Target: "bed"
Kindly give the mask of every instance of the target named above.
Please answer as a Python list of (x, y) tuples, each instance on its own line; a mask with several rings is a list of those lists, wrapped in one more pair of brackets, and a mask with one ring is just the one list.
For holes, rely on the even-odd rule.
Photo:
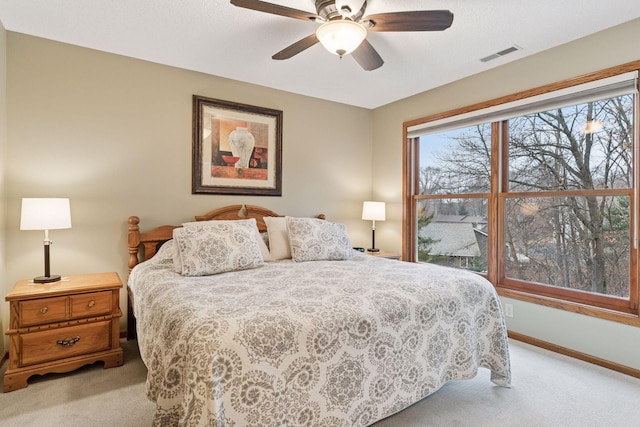
[[(139, 217), (129, 217), (129, 299), (131, 327), (135, 327), (141, 356), (148, 369), (147, 396), (157, 405), (153, 425), (274, 426), (367, 426), (398, 412), (438, 390), (446, 382), (474, 377), (480, 368), (491, 370), (491, 382), (509, 388), (511, 377), (507, 332), (499, 300), (492, 285), (477, 274), (431, 265), (376, 258), (351, 249), (345, 227), (322, 219), (284, 217), (259, 206), (234, 205), (209, 212), (182, 226), (165, 226), (140, 233)], [(235, 264), (249, 267), (210, 273), (208, 264), (231, 244), (224, 236), (234, 236), (242, 247)], [(255, 261), (267, 242), (274, 259), (280, 257), (275, 222), (284, 223), (291, 253), (286, 259)], [(197, 241), (209, 246), (188, 246)], [(263, 260), (272, 255), (261, 253)]]

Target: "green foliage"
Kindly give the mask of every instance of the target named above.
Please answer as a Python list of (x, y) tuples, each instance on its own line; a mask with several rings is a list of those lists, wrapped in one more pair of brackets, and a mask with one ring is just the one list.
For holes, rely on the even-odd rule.
[(418, 230), (417, 243), (418, 261), (423, 262), (433, 262), (438, 263), (437, 259), (438, 260), (442, 259), (446, 259), (446, 257), (438, 256), (439, 255), (432, 256), (430, 253), (432, 246), (439, 241), (428, 237), (422, 237), (419, 231), (428, 225), (433, 220), (434, 214), (432, 213), (427, 216), (420, 216), (418, 219)]
[(625, 197), (616, 198), (616, 203), (610, 207), (606, 216), (608, 224), (605, 224), (606, 229), (614, 231), (628, 231), (630, 228), (629, 208), (630, 204), (630, 199)]

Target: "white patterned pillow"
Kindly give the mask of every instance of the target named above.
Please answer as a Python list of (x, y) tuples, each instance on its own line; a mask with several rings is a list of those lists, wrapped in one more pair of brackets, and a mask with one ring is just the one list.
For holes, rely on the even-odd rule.
[(257, 228), (254, 218), (246, 220), (226, 221), (208, 221), (200, 223), (191, 223), (184, 227), (174, 229), (173, 236), (175, 248), (173, 258), (175, 272), (185, 276), (201, 276), (246, 269), (253, 268), (263, 265), (264, 260), (259, 246)]
[(347, 233), (347, 229), (345, 225), (314, 218), (302, 218), (286, 217), (290, 246), (293, 261), (343, 260), (351, 259), (353, 255), (350, 239)]
[[(258, 228), (254, 218), (253, 221), (256, 224), (255, 231), (257, 235), (259, 245), (264, 261), (272, 261), (268, 245), (268, 233), (261, 233)], [(213, 223), (236, 222), (240, 220), (209, 220), (207, 221), (198, 221), (182, 223), (182, 226), (187, 227), (197, 225), (204, 225), (209, 223)], [(252, 221), (252, 218), (247, 220)]]

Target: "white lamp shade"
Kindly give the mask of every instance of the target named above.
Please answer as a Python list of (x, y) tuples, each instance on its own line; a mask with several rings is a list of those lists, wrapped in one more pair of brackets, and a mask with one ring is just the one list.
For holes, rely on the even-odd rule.
[(68, 198), (22, 198), (21, 221), (20, 230), (46, 230), (71, 228), (70, 202)]
[(324, 23), (317, 29), (316, 36), (327, 50), (332, 53), (340, 56), (348, 54), (354, 51), (362, 42), (366, 37), (367, 31), (362, 25), (350, 20), (333, 20)]
[(385, 210), (385, 203), (383, 202), (366, 201), (363, 203), (362, 220), (368, 220), (383, 221), (386, 219)]

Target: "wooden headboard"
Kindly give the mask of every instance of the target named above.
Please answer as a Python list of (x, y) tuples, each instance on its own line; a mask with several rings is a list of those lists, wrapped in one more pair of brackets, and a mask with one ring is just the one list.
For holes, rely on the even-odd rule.
[[(154, 256), (159, 245), (172, 238), (173, 230), (182, 225), (163, 225), (141, 234), (139, 226), (140, 220), (138, 216), (130, 216), (128, 219), (128, 242), (129, 258), (128, 265), (129, 273), (139, 263), (147, 260)], [(266, 226), (262, 217), (269, 216), (282, 216), (268, 209), (259, 206), (247, 205), (231, 205), (214, 210), (202, 215), (195, 216), (195, 221), (222, 220), (235, 220), (255, 218), (259, 229), (262, 232), (266, 231)]]

